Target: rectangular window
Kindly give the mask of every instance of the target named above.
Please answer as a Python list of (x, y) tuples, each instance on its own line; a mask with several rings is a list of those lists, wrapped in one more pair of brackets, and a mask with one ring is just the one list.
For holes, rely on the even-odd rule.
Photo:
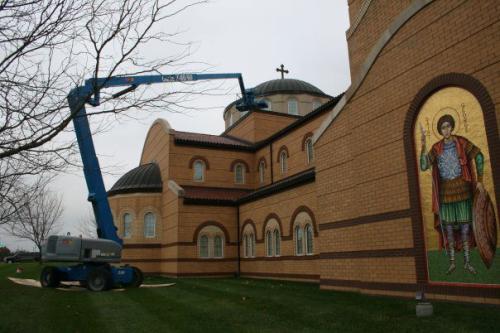
[(297, 115), (299, 114), (298, 109), (298, 104), (297, 100), (293, 99), (292, 99), (288, 101), (288, 114), (293, 115)]

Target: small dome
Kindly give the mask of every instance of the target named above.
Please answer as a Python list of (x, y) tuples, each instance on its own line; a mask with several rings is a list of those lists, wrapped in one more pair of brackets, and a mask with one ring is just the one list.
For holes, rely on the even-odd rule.
[(323, 91), (311, 84), (307, 82), (301, 80), (293, 79), (276, 79), (261, 83), (254, 88), (254, 92), (255, 96), (261, 96), (278, 93), (302, 93), (320, 95), (326, 95)]
[(126, 193), (149, 192), (162, 193), (162, 182), (160, 169), (156, 163), (148, 163), (135, 168), (129, 171), (116, 182), (108, 192), (109, 196)]

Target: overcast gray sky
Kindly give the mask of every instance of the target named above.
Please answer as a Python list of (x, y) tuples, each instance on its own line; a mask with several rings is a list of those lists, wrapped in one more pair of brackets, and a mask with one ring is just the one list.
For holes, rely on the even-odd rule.
[[(333, 96), (343, 92), (350, 84), (348, 57), (345, 33), (349, 26), (347, 0), (212, 0), (209, 4), (197, 6), (177, 16), (162, 27), (165, 31), (183, 31), (180, 40), (193, 43), (193, 54), (189, 56), (189, 60), (208, 64), (209, 71), (214, 73), (241, 72), (247, 89), (268, 80), (280, 77), (274, 69), (283, 63), (290, 72), (286, 77), (307, 81)], [(219, 134), (225, 129), (222, 114), (224, 107), (235, 99), (238, 91), (236, 82), (229, 82), (225, 87), (235, 87), (230, 94), (215, 97), (201, 96), (190, 104), (197, 109), (185, 114), (159, 113), (143, 115), (140, 120), (124, 120), (94, 138), (96, 148), (101, 166), (105, 168), (112, 168), (112, 173), (104, 176), (106, 188), (110, 188), (122, 174), (138, 165), (145, 137), (151, 123), (158, 117), (167, 119), (174, 129), (184, 131)], [(63, 224), (61, 233), (71, 232), (76, 233), (75, 227), (85, 215), (91, 205), (86, 201), (87, 193), (82, 170), (59, 176), (51, 188), (63, 196), (64, 213), (61, 220)], [(33, 245), (10, 238), (3, 231), (0, 235), (0, 240), (14, 250), (18, 248), (32, 249)], [(169, 49), (154, 49), (145, 51), (153, 55), (175, 53)], [(184, 70), (190, 72), (196, 67), (187, 65)]]

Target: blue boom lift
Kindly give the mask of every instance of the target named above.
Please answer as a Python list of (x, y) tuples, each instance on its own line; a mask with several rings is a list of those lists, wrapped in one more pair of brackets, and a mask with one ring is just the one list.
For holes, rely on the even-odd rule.
[(85, 107), (87, 103), (94, 107), (100, 105), (100, 90), (106, 88), (126, 86), (127, 88), (111, 96), (116, 98), (136, 89), (140, 85), (204, 80), (225, 79), (238, 79), (242, 97), (236, 107), (240, 111), (266, 107), (265, 103), (254, 101), (252, 90), (245, 90), (241, 73), (226, 73), (222, 74), (184, 74), (129, 76), (119, 76), (107, 78), (87, 79), (84, 85), (73, 89), (68, 95), (68, 99), (84, 169), (84, 173), (89, 193), (88, 199), (92, 204), (97, 226), (97, 232), (99, 239), (89, 239), (78, 237), (54, 235), (50, 236), (42, 248), (42, 261), (72, 262), (77, 264), (70, 266), (47, 266), (42, 270), (40, 280), (43, 287), (57, 287), (61, 281), (78, 281), (92, 291), (103, 291), (118, 285), (128, 287), (137, 287), (141, 285), (143, 277), (142, 272), (137, 268), (126, 265), (118, 267), (110, 264), (120, 262), (123, 241), (117, 234), (113, 220), (97, 157), (95, 151)]

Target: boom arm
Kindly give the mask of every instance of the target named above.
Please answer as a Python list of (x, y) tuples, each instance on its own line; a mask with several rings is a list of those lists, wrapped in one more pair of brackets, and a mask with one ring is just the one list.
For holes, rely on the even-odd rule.
[(123, 86), (129, 87), (113, 95), (115, 98), (135, 89), (140, 85), (170, 82), (178, 82), (221, 79), (238, 79), (242, 95), (242, 100), (237, 109), (242, 111), (261, 106), (260, 104), (255, 104), (251, 91), (246, 91), (243, 82), (242, 75), (238, 73), (224, 73), (222, 74), (183, 74), (161, 75), (126, 76), (91, 79), (86, 80), (84, 85), (71, 90), (68, 96), (68, 100), (71, 112), (84, 169), (84, 173), (89, 193), (88, 199), (92, 204), (97, 226), (98, 237), (115, 241), (121, 245), (123, 241), (117, 234), (114, 224), (98, 160), (96, 155), (86, 111), (84, 104), (88, 103), (93, 106), (98, 106), (100, 102), (100, 89)]

